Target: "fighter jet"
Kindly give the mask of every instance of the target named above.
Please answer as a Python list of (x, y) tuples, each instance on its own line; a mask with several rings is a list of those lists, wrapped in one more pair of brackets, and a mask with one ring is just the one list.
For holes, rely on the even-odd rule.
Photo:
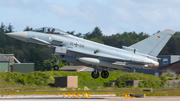
[[(101, 72), (101, 76), (102, 78), (106, 78), (109, 76), (109, 72), (107, 70), (108, 68), (117, 69), (123, 69), (138, 68), (153, 69), (158, 68), (158, 64), (159, 65), (157, 56), (168, 41), (175, 32), (173, 30), (167, 29), (139, 42), (128, 47), (123, 45), (122, 49), (102, 44), (94, 42), (81, 38), (71, 35), (65, 32), (55, 28), (48, 27), (44, 27), (42, 28), (36, 29), (32, 31), (15, 32), (11, 33), (7, 33), (5, 34), (9, 36), (26, 42), (30, 42), (48, 46), (52, 49), (52, 54), (58, 54), (59, 56), (57, 63), (58, 64), (59, 59), (68, 61), (69, 62), (93, 67), (95, 71), (92, 71), (91, 75), (94, 79), (99, 77), (99, 72), (97, 68), (98, 67), (104, 68)], [(56, 65), (53, 69), (57, 70), (60, 68)]]

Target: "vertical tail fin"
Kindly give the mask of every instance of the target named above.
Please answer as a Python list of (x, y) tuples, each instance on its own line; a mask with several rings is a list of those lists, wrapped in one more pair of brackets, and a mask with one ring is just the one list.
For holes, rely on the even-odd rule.
[(132, 48), (136, 49), (136, 53), (137, 52), (150, 55), (153, 56), (157, 56), (169, 40), (171, 37), (171, 36), (176, 32), (170, 29), (167, 29), (154, 35), (148, 38), (137, 43), (130, 46)]

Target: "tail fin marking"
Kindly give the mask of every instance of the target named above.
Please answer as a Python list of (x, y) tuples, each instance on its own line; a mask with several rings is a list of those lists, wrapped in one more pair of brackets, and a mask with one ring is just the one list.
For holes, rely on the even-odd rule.
[(169, 40), (171, 37), (171, 36), (176, 32), (170, 29), (167, 29), (154, 35), (148, 38), (137, 43), (130, 46), (130, 48), (132, 48), (136, 49), (136, 51), (141, 53), (146, 54), (153, 56), (157, 56)]

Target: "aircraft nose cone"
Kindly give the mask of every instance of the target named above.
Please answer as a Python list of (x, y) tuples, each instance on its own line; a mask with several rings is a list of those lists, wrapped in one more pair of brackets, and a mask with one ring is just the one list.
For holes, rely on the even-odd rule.
[(14, 38), (19, 39), (17, 40), (27, 41), (28, 32), (15, 32), (11, 33), (4, 33), (7, 35)]

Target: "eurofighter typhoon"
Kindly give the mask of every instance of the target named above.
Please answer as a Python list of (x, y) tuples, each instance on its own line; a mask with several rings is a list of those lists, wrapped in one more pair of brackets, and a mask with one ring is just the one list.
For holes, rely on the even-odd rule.
[[(103, 68), (101, 75), (102, 78), (107, 78), (109, 75), (109, 71), (108, 73), (107, 68), (117, 69), (125, 69), (136, 68), (153, 69), (158, 68), (159, 65), (157, 56), (171, 37), (175, 32), (173, 30), (167, 29), (139, 42), (128, 47), (123, 45), (122, 49), (113, 47), (106, 45), (94, 42), (81, 38), (71, 35), (58, 29), (53, 28), (49, 27), (44, 27), (42, 28), (36, 29), (32, 31), (15, 32), (11, 33), (7, 33), (5, 34), (9, 36), (23, 41), (28, 42), (36, 43), (41, 45), (45, 45), (51, 48), (53, 54), (57, 54), (60, 56), (59, 57), (57, 61), (59, 61), (59, 59), (68, 61), (75, 64), (79, 64), (94, 67), (94, 71), (90, 74), (93, 78), (97, 78), (99, 77), (99, 73), (97, 69), (97, 67), (99, 67)], [(56, 65), (53, 69), (57, 70), (60, 68)]]

